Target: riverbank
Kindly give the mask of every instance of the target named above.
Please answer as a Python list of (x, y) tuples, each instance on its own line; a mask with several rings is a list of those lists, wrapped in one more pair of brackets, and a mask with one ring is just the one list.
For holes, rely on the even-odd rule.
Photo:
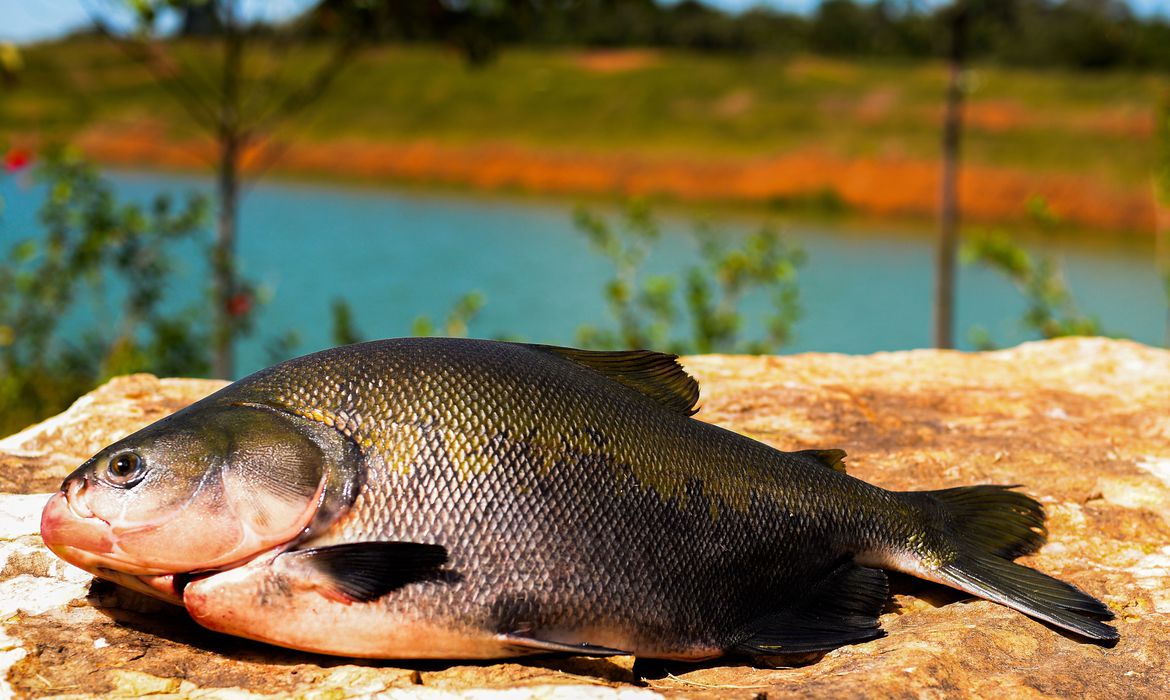
[[(489, 65), (474, 70), (441, 46), (379, 46), (359, 53), (322, 100), (274, 135), (276, 158), (254, 153), (251, 168), (289, 175), (579, 196), (648, 194), (684, 202), (717, 202), (879, 217), (933, 218), (937, 201), (941, 113), (947, 73), (942, 63), (862, 62), (803, 56), (734, 56), (682, 52), (508, 49)], [(969, 222), (1026, 223), (1030, 200), (1040, 196), (1067, 225), (1110, 231), (1152, 232), (1156, 216), (1150, 181), (1155, 165), (1155, 116), (1159, 98), (1170, 86), (1165, 76), (1134, 72), (1079, 72), (975, 66), (968, 75), (962, 174), (963, 213)], [(19, 78), (0, 98), (0, 144), (32, 146), (53, 142), (78, 143), (93, 157), (109, 165), (207, 171), (214, 147), (149, 73), (102, 39), (77, 38), (28, 48)], [(325, 55), (325, 47), (302, 47), (274, 62), (262, 60), (264, 45), (256, 45), (245, 84), (246, 108), (259, 115), (271, 106), (264, 103), (295, 75), (309, 75)], [(215, 74), (215, 58), (196, 44), (173, 44), (167, 47), (177, 65)]]
[[(248, 154), (244, 169), (253, 174), (270, 171), (301, 176), (352, 179), (361, 181), (455, 186), (487, 191), (513, 191), (541, 194), (604, 196), (652, 196), (680, 201), (764, 205), (779, 209), (803, 209), (821, 213), (849, 213), (878, 217), (927, 218), (937, 209), (939, 171), (937, 162), (906, 157), (849, 158), (813, 148), (762, 156), (709, 158), (632, 153), (603, 153), (547, 148), (504, 142), (458, 145), (426, 140), (397, 143), (378, 143), (349, 140), (329, 142), (284, 142), (277, 140)], [(1107, 231), (1153, 232), (1157, 213), (1151, 189), (1121, 188), (1088, 176), (968, 164), (961, 174), (960, 195), (965, 218), (980, 223), (1018, 223), (1026, 221), (1029, 201), (1041, 197), (1061, 220), (1085, 228)], [(89, 129), (76, 142), (89, 157), (108, 165), (205, 171), (215, 152), (211, 141), (175, 140), (141, 129), (130, 131)]]

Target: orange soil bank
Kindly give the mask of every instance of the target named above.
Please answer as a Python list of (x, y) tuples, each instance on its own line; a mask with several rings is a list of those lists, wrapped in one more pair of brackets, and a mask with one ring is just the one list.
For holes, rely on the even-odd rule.
[[(277, 144), (272, 150), (280, 154), (274, 166), (284, 172), (466, 186), (482, 189), (513, 189), (541, 193), (605, 195), (660, 195), (690, 201), (737, 201), (752, 202), (820, 196), (829, 191), (853, 210), (881, 216), (933, 216), (937, 203), (939, 166), (936, 161), (893, 157), (845, 158), (828, 152), (805, 150), (754, 157), (700, 159), (640, 154), (576, 152), (502, 143), (461, 146), (424, 141), (392, 144), (339, 141), (328, 143)], [(1154, 231), (1155, 206), (1150, 189), (1112, 186), (1096, 178), (1078, 175), (1037, 173), (1013, 168), (964, 165), (960, 181), (962, 207), (966, 219), (985, 222), (1018, 221), (1024, 218), (1029, 197), (1043, 196), (1058, 216), (1072, 223), (1103, 230)], [(93, 158), (109, 164), (202, 168), (210, 164), (213, 152), (210, 142), (168, 142), (157, 133), (90, 131), (82, 135), (78, 145)], [(252, 152), (245, 167), (253, 172), (264, 167), (265, 154)]]

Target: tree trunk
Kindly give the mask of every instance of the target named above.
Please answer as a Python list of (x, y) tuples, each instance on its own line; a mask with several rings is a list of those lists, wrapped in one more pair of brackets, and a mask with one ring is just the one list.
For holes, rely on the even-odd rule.
[(940, 193), (940, 220), (939, 239), (936, 255), (936, 274), (934, 316), (934, 345), (939, 348), (953, 348), (955, 280), (959, 217), (958, 182), (961, 140), (966, 38), (968, 7), (966, 2), (960, 2), (954, 9), (951, 24), (950, 66), (942, 142), (942, 167)]
[(233, 303), (233, 297), (238, 293), (235, 260), (235, 244), (237, 232), (240, 160), (244, 146), (238, 113), (240, 76), (242, 53), (242, 38), (231, 15), (224, 25), (225, 37), (224, 70), (222, 78), (222, 99), (218, 125), (219, 157), (217, 177), (218, 218), (213, 263), (215, 315), (213, 369), (214, 377), (234, 380), (234, 341), (237, 321), (232, 312), (239, 306)]
[(1163, 287), (1163, 302), (1166, 306), (1166, 312), (1163, 345), (1170, 348), (1170, 94), (1163, 99), (1158, 109), (1156, 122), (1157, 152), (1153, 182), (1155, 209), (1155, 258)]
[(236, 293), (235, 246), (237, 220), (239, 143), (230, 136), (221, 136), (217, 181), (218, 214), (215, 245), (213, 257), (215, 317), (213, 371), (214, 376), (225, 379), (234, 379), (234, 332), (235, 320), (232, 314), (233, 298)]

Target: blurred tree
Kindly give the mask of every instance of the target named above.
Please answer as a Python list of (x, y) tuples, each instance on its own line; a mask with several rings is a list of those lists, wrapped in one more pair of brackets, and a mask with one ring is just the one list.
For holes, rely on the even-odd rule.
[(855, 3), (850, 0), (824, 0), (819, 5), (813, 16), (809, 33), (810, 46), (813, 50), (829, 54), (853, 55), (869, 52), (872, 35), (869, 8)]
[[(280, 32), (246, 20), (242, 14), (242, 0), (111, 0), (107, 3), (130, 9), (135, 19), (132, 29), (122, 30), (106, 19), (104, 12), (90, 12), (98, 31), (121, 46), (129, 56), (149, 69), (158, 83), (185, 109), (194, 123), (216, 141), (216, 191), (217, 211), (213, 279), (216, 320), (212, 339), (214, 376), (228, 378), (234, 377), (234, 340), (253, 305), (249, 290), (240, 284), (236, 267), (236, 249), (241, 170), (245, 156), (251, 148), (265, 145), (273, 130), (321, 98), (357, 49), (357, 34), (347, 15), (337, 15), (328, 55), (312, 73), (291, 80), (280, 73), (283, 57), (299, 38), (291, 31)], [(181, 29), (200, 50), (193, 54), (177, 50), (184, 45), (169, 38), (164, 31), (165, 18), (178, 12)], [(218, 77), (207, 74), (208, 67), (216, 65), (209, 52), (218, 53)], [(274, 148), (264, 154), (271, 159), (279, 154)], [(267, 54), (263, 60), (254, 60), (261, 51)]]
[(958, 242), (959, 209), (958, 184), (964, 77), (967, 47), (967, 34), (973, 0), (957, 0), (950, 8), (948, 66), (948, 83), (946, 93), (942, 141), (942, 166), (940, 182), (939, 237), (935, 260), (934, 347), (953, 348), (953, 318), (955, 275), (955, 259)]
[[(587, 236), (592, 246), (614, 265), (616, 276), (604, 287), (604, 295), (617, 327), (610, 329), (588, 324), (579, 328), (578, 343), (584, 347), (604, 349), (640, 348), (664, 350), (679, 353), (774, 353), (791, 340), (791, 329), (800, 316), (797, 270), (805, 261), (803, 250), (785, 243), (774, 231), (764, 228), (747, 237), (742, 247), (727, 249), (716, 232), (701, 228), (700, 264), (687, 269), (682, 286), (674, 275), (641, 276), (642, 266), (662, 234), (647, 205), (639, 200), (629, 204), (618, 227), (582, 208), (574, 216), (578, 228)], [(742, 300), (754, 293), (771, 296), (762, 337), (743, 339), (745, 320), (740, 308)], [(675, 298), (681, 288), (689, 322), (689, 331), (679, 332), (682, 314)]]
[(960, 167), (963, 104), (971, 25), (980, 19), (986, 24), (997, 20), (1006, 27), (1013, 11), (1013, 0), (954, 0), (938, 12), (947, 27), (948, 83), (946, 93), (941, 146), (942, 159), (940, 183), (939, 236), (935, 262), (935, 285), (933, 323), (934, 346), (940, 348), (953, 348), (955, 270), (959, 236), (960, 208), (958, 183)]
[(296, 30), (309, 38), (335, 37), (339, 25), (352, 28), (363, 40), (383, 42), (400, 41), (414, 42), (421, 41), (446, 43), (459, 51), (469, 66), (476, 67), (485, 65), (495, 58), (502, 43), (519, 41), (531, 33), (531, 25), (544, 4), (538, 0), (513, 2), (502, 0), (396, 0), (392, 2), (356, 2), (352, 0), (322, 0), (295, 23)]
[(0, 84), (7, 89), (15, 88), (19, 82), (19, 76), (23, 69), (23, 59), (19, 48), (14, 44), (6, 42), (0, 42)]
[(1156, 244), (1155, 257), (1163, 287), (1164, 298), (1167, 309), (1166, 327), (1164, 333), (1164, 344), (1170, 348), (1170, 90), (1163, 94), (1156, 116), (1156, 153), (1153, 180), (1156, 214)]
[[(743, 13), (724, 10), (710, 2), (637, 0), (410, 0), (352, 3), (339, 0), (323, 0), (297, 24), (312, 36), (330, 36), (335, 31), (337, 11), (352, 13), (365, 36), (375, 41), (442, 42), (457, 48), (473, 66), (491, 59), (501, 47), (514, 44), (602, 47), (675, 47), (706, 51), (738, 52), (811, 50), (824, 55), (947, 58), (954, 5), (967, 0), (824, 0), (805, 16), (760, 3)], [(1005, 26), (993, 13), (973, 12), (968, 30), (968, 57), (1023, 65), (1104, 68), (1124, 66), (1170, 68), (1170, 24), (1162, 16), (1135, 16), (1121, 0), (973, 0), (1009, 13), (1015, 19)]]
[[(0, 435), (59, 411), (98, 382), (116, 374), (145, 371), (163, 375), (205, 374), (210, 364), (208, 321), (202, 304), (180, 309), (166, 299), (167, 279), (174, 267), (175, 247), (198, 236), (206, 219), (207, 207), (204, 199), (193, 196), (179, 207), (167, 196), (158, 196), (147, 207), (117, 202), (109, 185), (98, 177), (93, 169), (68, 152), (53, 152), (42, 158), (34, 177), (47, 188), (47, 198), (38, 215), (46, 235), (17, 243), (0, 264)], [(61, 326), (69, 319), (74, 330), (65, 335)], [(116, 313), (110, 312), (109, 301), (121, 299)]]

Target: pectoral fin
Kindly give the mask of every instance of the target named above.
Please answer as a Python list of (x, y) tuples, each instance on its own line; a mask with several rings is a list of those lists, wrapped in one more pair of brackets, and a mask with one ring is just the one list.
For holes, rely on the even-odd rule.
[(426, 581), (445, 580), (449, 573), (441, 569), (448, 559), (447, 549), (438, 545), (408, 542), (389, 542), (371, 541), (297, 550), (280, 555), (284, 563), (303, 568), (306, 576), (326, 594), (338, 599), (359, 602), (370, 602), (411, 583)]

